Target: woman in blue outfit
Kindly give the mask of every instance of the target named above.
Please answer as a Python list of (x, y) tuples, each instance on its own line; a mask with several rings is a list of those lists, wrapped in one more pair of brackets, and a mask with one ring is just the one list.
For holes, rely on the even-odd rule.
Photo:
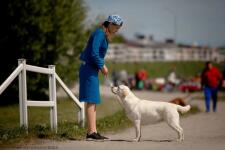
[(98, 76), (99, 70), (105, 76), (109, 75), (108, 74), (108, 69), (106, 65), (105, 66), (104, 58), (106, 54), (108, 48), (108, 44), (111, 39), (112, 35), (118, 31), (122, 25), (123, 21), (121, 17), (117, 15), (110, 15), (104, 22), (101, 27), (97, 28), (90, 36), (88, 41), (86, 47), (80, 56), (81, 64), (79, 72), (79, 80), (80, 84), (79, 91), (79, 100), (86, 103), (87, 128), (88, 128), (86, 139), (89, 140), (101, 140), (108, 139), (108, 138), (101, 135), (97, 132), (96, 125), (96, 104), (100, 104), (101, 101), (99, 87), (99, 80)]

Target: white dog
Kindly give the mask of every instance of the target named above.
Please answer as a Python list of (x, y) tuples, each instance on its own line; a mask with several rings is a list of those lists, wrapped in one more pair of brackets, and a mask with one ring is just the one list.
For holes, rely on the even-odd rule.
[(179, 123), (179, 113), (177, 112), (185, 113), (189, 111), (191, 107), (188, 105), (184, 107), (174, 104), (166, 102), (158, 102), (146, 100), (142, 100), (135, 96), (128, 87), (124, 85), (120, 85), (120, 86), (111, 88), (112, 92), (117, 95), (119, 102), (125, 110), (127, 116), (134, 124), (136, 132), (136, 136), (134, 140), (135, 141), (140, 141), (141, 135), (141, 124), (152, 124), (165, 120), (171, 128), (172, 127), (178, 134), (178, 141), (183, 141), (184, 139), (183, 129), (181, 127)]

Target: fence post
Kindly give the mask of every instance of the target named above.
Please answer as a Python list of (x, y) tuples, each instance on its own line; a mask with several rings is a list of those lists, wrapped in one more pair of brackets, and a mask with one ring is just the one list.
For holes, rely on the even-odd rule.
[(18, 65), (23, 64), (23, 69), (19, 75), (19, 98), (20, 114), (20, 126), (22, 127), (26, 127), (24, 128), (28, 129), (28, 123), (27, 106), (27, 87), (26, 74), (26, 70), (25, 66), (26, 64), (26, 60), (24, 59), (18, 59)]
[(82, 106), (83, 106), (81, 110), (81, 118), (82, 120), (81, 119), (82, 123), (82, 127), (86, 126), (85, 125), (85, 104), (86, 103), (82, 102)]
[(83, 127), (85, 126), (85, 107), (84, 102), (80, 103), (82, 104), (82, 108), (79, 109), (78, 116), (78, 120), (79, 124)]
[(49, 97), (50, 101), (53, 101), (54, 102), (54, 106), (52, 107), (50, 107), (50, 119), (51, 129), (55, 131), (57, 134), (57, 108), (56, 93), (56, 83), (55, 70), (55, 66), (53, 65), (49, 65), (48, 68), (53, 69), (53, 74), (50, 74), (49, 77)]

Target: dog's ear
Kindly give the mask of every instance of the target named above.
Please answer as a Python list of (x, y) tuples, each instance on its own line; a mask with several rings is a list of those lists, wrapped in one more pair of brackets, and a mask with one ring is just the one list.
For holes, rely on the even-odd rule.
[(129, 91), (125, 89), (124, 88), (123, 93), (124, 97), (128, 96), (129, 95)]

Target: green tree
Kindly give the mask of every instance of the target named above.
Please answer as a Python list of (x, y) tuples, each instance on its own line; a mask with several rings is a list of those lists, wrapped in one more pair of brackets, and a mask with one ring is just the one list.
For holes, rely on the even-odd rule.
[[(56, 65), (56, 70), (59, 75), (67, 83), (75, 82), (75, 78), (77, 75), (78, 59), (77, 59), (80, 52), (83, 48), (86, 37), (83, 22), (86, 16), (86, 8), (84, 2), (81, 0), (9, 0), (0, 2), (1, 15), (0, 34), (0, 48), (1, 52), (0, 67), (1, 71), (0, 76), (0, 84), (4, 81), (17, 66), (17, 59), (22, 58), (26, 59), (28, 64), (46, 67), (49, 65)], [(28, 76), (28, 96), (35, 97), (31, 99), (38, 99), (47, 98), (45, 91), (48, 87), (48, 81), (45, 75), (29, 73)], [(18, 82), (16, 79), (13, 84), (0, 96), (0, 103), (4, 100), (11, 101), (18, 98)]]

